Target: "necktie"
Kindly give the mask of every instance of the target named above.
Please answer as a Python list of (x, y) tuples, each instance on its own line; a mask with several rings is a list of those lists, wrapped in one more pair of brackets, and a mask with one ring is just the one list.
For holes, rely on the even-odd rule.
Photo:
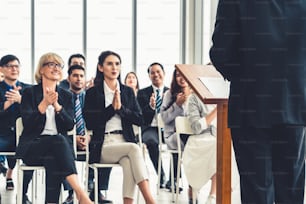
[(80, 101), (79, 95), (80, 94), (76, 95), (75, 102), (75, 114), (76, 130), (76, 134), (79, 135), (85, 135), (85, 126), (82, 114), (82, 109)]
[(162, 102), (162, 98), (160, 92), (160, 90), (158, 89), (156, 89), (156, 112), (159, 113), (160, 111), (161, 106)]

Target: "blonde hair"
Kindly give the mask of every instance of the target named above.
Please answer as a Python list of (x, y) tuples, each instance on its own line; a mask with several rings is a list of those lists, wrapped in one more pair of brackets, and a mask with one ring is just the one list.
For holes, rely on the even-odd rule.
[[(59, 64), (64, 65), (64, 61), (63, 60), (58, 54), (50, 52), (51, 53), (47, 53), (41, 56), (38, 63), (35, 74), (35, 79), (37, 83), (41, 83), (42, 81), (41, 69), (43, 68), (45, 63), (50, 62), (54, 62)], [(61, 77), (60, 81), (62, 79), (62, 75)]]

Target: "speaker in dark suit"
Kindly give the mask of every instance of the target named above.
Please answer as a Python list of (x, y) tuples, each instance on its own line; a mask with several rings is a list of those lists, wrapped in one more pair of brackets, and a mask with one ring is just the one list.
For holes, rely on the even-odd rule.
[(212, 47), (210, 53), (212, 63), (223, 75), (227, 79), (231, 81), (228, 121), (232, 136), (241, 182), (241, 195), (242, 203), (258, 203), (262, 204), (283, 203), (289, 203), (302, 204), (304, 199), (304, 127), (306, 123), (306, 38), (306, 1), (260, 1), (254, 0), (242, 1), (236, 0), (232, 1), (220, 0), (218, 7)]

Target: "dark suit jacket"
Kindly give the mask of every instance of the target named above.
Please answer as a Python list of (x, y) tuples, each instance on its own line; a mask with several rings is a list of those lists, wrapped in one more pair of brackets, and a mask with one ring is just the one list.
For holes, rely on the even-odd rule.
[[(14, 109), (12, 112), (9, 107), (9, 109), (4, 110), (4, 103), (6, 100), (5, 93), (6, 95), (7, 90), (7, 86), (5, 82), (4, 81), (0, 82), (0, 128), (1, 134), (8, 131), (14, 130), (16, 121), (17, 118), (20, 117), (20, 104), (16, 103), (14, 103)], [(21, 87), (20, 94), (23, 95), (23, 93), (24, 89), (31, 86), (31, 85), (21, 82), (17, 81), (16, 86), (20, 86)]]
[(265, 3), (255, 0), (236, 0), (232, 1), (226, 0), (220, 0), (217, 12), (217, 16), (213, 38), (213, 45), (210, 52), (210, 56), (213, 64), (223, 75), (223, 76), (231, 81), (231, 86), (229, 102), (229, 127), (236, 127), (243, 126), (266, 127), (279, 124), (306, 125), (306, 120), (306, 5), (306, 1), (294, 1), (292, 2), (283, 0), (275, 1), (264, 1)]
[[(152, 93), (154, 93), (153, 87), (152, 86), (148, 86), (148, 87), (142, 89), (138, 91), (137, 95), (137, 99), (140, 106), (142, 110), (144, 122), (142, 127), (142, 131), (145, 131), (149, 126), (150, 128), (153, 119), (155, 115), (155, 110), (152, 109), (149, 104)], [(168, 87), (164, 87), (163, 93), (169, 89)]]
[[(38, 109), (39, 104), (43, 98), (43, 94), (42, 85), (38, 84), (30, 88), (25, 89), (22, 99), (21, 106), (21, 115), (24, 128), (21, 136), (19, 142), (16, 152), (17, 158), (22, 158), (26, 153), (28, 149), (35, 140), (40, 137), (45, 125), (46, 119), (46, 114), (41, 114)], [(69, 92), (57, 86), (56, 90), (58, 93), (58, 101), (61, 106), (62, 104), (62, 110), (58, 113), (55, 114), (55, 118), (57, 130), (59, 134), (63, 135), (67, 135), (67, 132), (71, 130), (74, 126), (74, 110), (72, 104), (72, 94)]]
[(92, 87), (86, 91), (84, 108), (83, 111), (87, 129), (89, 130), (93, 130), (93, 135), (91, 141), (89, 145), (90, 154), (89, 163), (100, 162), (101, 154), (101, 150), (104, 140), (105, 126), (107, 121), (109, 120), (116, 114), (120, 115), (123, 131), (123, 136), (127, 142), (131, 142), (135, 143), (135, 137), (134, 132), (132, 126), (134, 124), (140, 126), (142, 122), (142, 115), (141, 110), (136, 99), (133, 91), (131, 88), (124, 85), (120, 85), (120, 92), (122, 106), (120, 110), (115, 111), (112, 105), (105, 107), (105, 99), (103, 83), (101, 85)]

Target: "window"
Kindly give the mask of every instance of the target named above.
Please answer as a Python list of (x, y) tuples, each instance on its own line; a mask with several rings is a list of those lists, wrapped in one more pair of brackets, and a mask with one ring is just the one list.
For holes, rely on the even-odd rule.
[(67, 71), (68, 67), (67, 63), (68, 59), (71, 54), (79, 53), (83, 54), (83, 0), (64, 0), (58, 1), (44, 0), (35, 1), (35, 55), (34, 70), (36, 70), (36, 66), (40, 57), (44, 54), (48, 52), (54, 52), (60, 55), (63, 59), (65, 63), (64, 72), (64, 76), (67, 76)]
[(87, 64), (87, 78), (90, 77), (95, 76), (98, 59), (98, 57), (102, 51), (109, 50), (113, 51), (117, 53), (121, 56), (122, 62), (122, 69), (121, 74), (122, 80), (126, 73), (133, 70), (132, 63), (132, 0), (91, 0), (87, 2)]
[(160, 62), (164, 66), (166, 74), (165, 79), (166, 85), (169, 86), (171, 81), (172, 74), (175, 64), (180, 63), (179, 55), (180, 41), (179, 43), (180, 15), (180, 1), (176, 0), (139, 0), (137, 7), (137, 75), (143, 77), (139, 77), (140, 83), (140, 87), (144, 87), (150, 85), (151, 83), (148, 77), (147, 70), (148, 66), (153, 62)]
[(18, 57), (21, 65), (20, 74), (19, 80), (24, 82), (31, 83), (33, 78), (31, 70), (32, 70), (31, 63), (31, 37), (30, 33), (31, 27), (31, 20), (30, 16), (31, 14), (30, 5), (29, 1), (20, 0), (8, 1), (1, 0), (0, 3), (1, 12), (0, 13), (0, 23), (1, 27), (0, 34), (0, 58), (5, 55), (12, 54)]

